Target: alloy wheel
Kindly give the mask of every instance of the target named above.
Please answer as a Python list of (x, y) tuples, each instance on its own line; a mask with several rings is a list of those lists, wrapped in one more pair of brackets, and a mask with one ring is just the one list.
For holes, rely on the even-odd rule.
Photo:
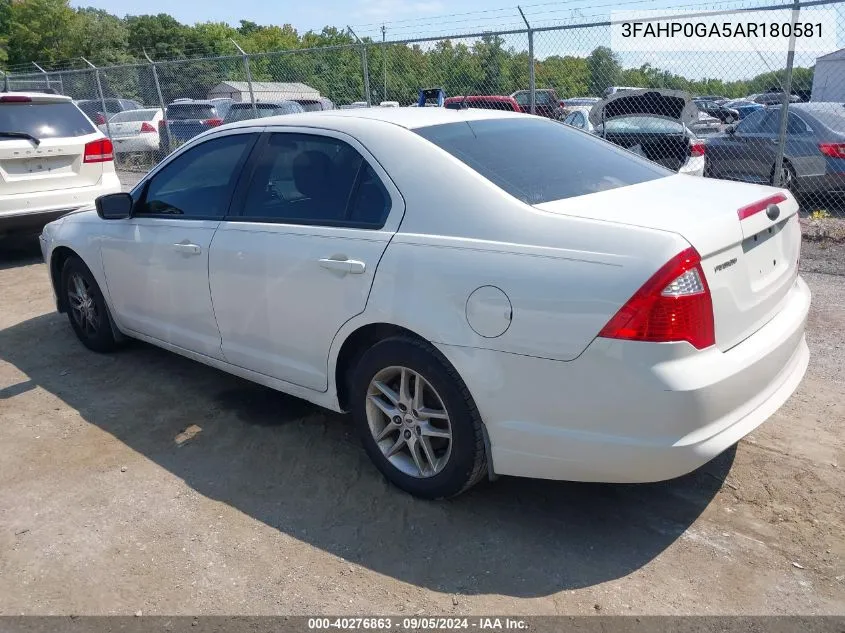
[(366, 402), (366, 416), (371, 434), (385, 458), (396, 468), (407, 475), (418, 478), (432, 477), (442, 471), (448, 462), (452, 447), (452, 430), (448, 413), (441, 397), (428, 381), (419, 373), (406, 367), (392, 366), (379, 371), (371, 380), (368, 388)]
[(100, 326), (101, 316), (89, 284), (80, 274), (74, 273), (69, 280), (67, 294), (72, 315), (79, 328), (89, 337), (95, 336)]

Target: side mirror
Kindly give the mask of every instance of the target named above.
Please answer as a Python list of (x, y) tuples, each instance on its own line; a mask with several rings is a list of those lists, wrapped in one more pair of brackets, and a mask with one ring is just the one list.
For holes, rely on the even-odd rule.
[(95, 204), (98, 215), (103, 219), (108, 220), (126, 219), (132, 216), (133, 199), (129, 193), (121, 192), (100, 196), (95, 200)]

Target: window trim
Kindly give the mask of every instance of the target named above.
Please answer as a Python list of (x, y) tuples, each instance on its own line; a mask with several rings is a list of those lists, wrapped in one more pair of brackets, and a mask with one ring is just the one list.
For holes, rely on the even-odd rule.
[[(259, 130), (252, 128), (230, 130), (205, 137), (195, 142), (192, 140), (160, 164), (132, 189), (130, 193), (134, 198), (137, 190), (138, 197), (134, 204), (130, 219), (143, 219), (147, 218), (194, 221), (223, 221), (231, 211), (233, 199), (233, 194), (242, 179), (245, 166), (251, 158), (260, 135)], [(236, 177), (227, 189), (228, 203), (221, 215), (207, 215), (199, 216), (177, 215), (158, 213), (143, 213), (138, 210), (146, 204), (149, 186), (152, 180), (165, 168), (184, 154), (199, 146), (211, 141), (222, 138), (242, 135), (252, 137), (250, 144), (249, 139), (239, 160), (235, 167)]]
[[(396, 232), (404, 215), (405, 207), (404, 199), (392, 180), (382, 166), (368, 150), (355, 138), (343, 132), (325, 128), (302, 126), (273, 125), (264, 128), (263, 133), (251, 152), (248, 165), (242, 170), (240, 179), (233, 195), (225, 221), (247, 224), (269, 224), (283, 226), (317, 227)], [(254, 217), (245, 215), (246, 199), (263, 151), (272, 135), (280, 133), (327, 137), (345, 143), (357, 151), (379, 179), (389, 198), (390, 206), (384, 221), (381, 225), (370, 223), (339, 220), (313, 220), (289, 218), (275, 218)], [(358, 189), (363, 171), (359, 166), (346, 208)]]

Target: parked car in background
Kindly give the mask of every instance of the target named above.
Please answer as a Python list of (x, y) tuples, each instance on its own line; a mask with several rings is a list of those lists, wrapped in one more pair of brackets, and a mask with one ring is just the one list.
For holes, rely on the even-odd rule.
[(740, 120), (749, 114), (764, 107), (764, 106), (756, 102), (743, 99), (734, 100), (725, 102), (724, 106), (737, 112)]
[[(777, 184), (799, 193), (845, 193), (845, 105), (837, 103), (811, 102), (790, 104), (788, 111), (782, 180)], [(781, 111), (781, 106), (770, 106), (752, 113), (727, 132), (707, 140), (707, 174), (715, 177), (756, 183), (773, 184), (775, 160), (777, 152)]]
[(605, 97), (615, 94), (618, 92), (626, 91), (630, 91), (643, 90), (644, 88), (639, 87), (617, 86), (609, 86), (605, 91)]
[(0, 94), (0, 235), (17, 232), (38, 232), (48, 222), (80, 207), (92, 204), (98, 196), (120, 191), (120, 184), (114, 168), (112, 142), (99, 131), (69, 97), (42, 93), (9, 92)]
[(720, 104), (713, 100), (709, 100), (702, 98), (697, 98), (693, 100), (700, 111), (717, 118), (723, 123), (730, 124), (739, 120), (739, 115), (738, 111), (729, 107), (725, 103)]
[(279, 101), (275, 102), (256, 102), (254, 111), (252, 103), (233, 103), (223, 121), (224, 124), (251, 119), (299, 113), (304, 112), (304, 110), (300, 104), (294, 101)]
[(705, 101), (710, 101), (719, 104), (728, 100), (726, 97), (715, 95), (702, 95), (704, 96), (696, 97), (694, 100), (698, 101), (699, 99)]
[(574, 97), (560, 100), (559, 105), (555, 113), (555, 119), (562, 120), (572, 111), (581, 106), (591, 106), (601, 100), (597, 97)]
[(592, 106), (587, 105), (571, 106), (568, 113), (563, 119), (563, 123), (589, 132), (593, 132), (593, 127), (589, 120), (589, 114), (592, 108)]
[[(270, 119), (260, 132), (248, 121), (213, 130), (167, 157), (131, 191), (98, 199), (97, 207), (44, 228), (42, 250), (60, 310), (81, 343), (97, 353), (115, 350), (121, 333), (350, 416), (365, 451), (388, 481), (414, 495), (434, 499), (455, 496), (489, 475), (632, 483), (674, 478), (698, 468), (756, 429), (798, 389), (810, 357), (804, 334), (811, 293), (797, 271), (801, 243), (797, 203), (789, 193), (752, 185), (682, 177), (613, 145), (541, 117), (481, 109), (371, 108), (326, 115), (298, 114), (295, 128)], [(158, 372), (139, 369), (146, 384), (167, 379)], [(302, 454), (337, 450), (328, 443), (316, 443)], [(762, 211), (777, 204), (777, 219)]]
[[(748, 99), (763, 105), (779, 105), (783, 103), (784, 92), (770, 92), (757, 95), (756, 94), (752, 100), (750, 96)], [(795, 95), (790, 95), (788, 100), (792, 103), (799, 102), (799, 97)]]
[[(535, 89), (535, 110), (534, 114), (548, 118), (555, 118), (556, 110), (560, 107), (557, 95), (554, 89)], [(519, 90), (510, 95), (517, 103), (523, 113), (531, 114), (530, 99), (530, 90)]]
[[(330, 99), (323, 97), (313, 99), (300, 99), (296, 98), (292, 99), (301, 105), (304, 110), (308, 112), (315, 111), (323, 111), (335, 109), (335, 104)], [(364, 103), (366, 107), (366, 102), (364, 102)]]
[(178, 99), (167, 106), (160, 127), (166, 129), (171, 141), (184, 142), (205, 131), (222, 124), (223, 119), (212, 102), (207, 100)]
[(160, 150), (160, 142), (159, 127), (164, 117), (160, 108), (145, 109), (129, 110), (114, 115), (109, 119), (108, 127), (104, 124), (98, 126), (102, 133), (107, 135), (107, 129), (110, 130), (115, 153), (153, 152)]
[(233, 99), (229, 98), (220, 97), (208, 99), (215, 107), (220, 117), (225, 118), (231, 106), (235, 103)]
[(564, 122), (592, 133), (679, 173), (701, 176), (705, 173), (705, 142), (697, 136), (691, 127), (698, 122), (699, 112), (686, 93), (681, 91), (643, 89), (616, 93), (592, 106), (585, 117), (583, 110), (570, 113)]
[(699, 137), (715, 134), (721, 132), (723, 129), (723, 124), (719, 119), (702, 111), (698, 111), (697, 121), (688, 127)]
[(514, 97), (507, 96), (471, 95), (469, 96), (459, 96), (449, 97), (444, 100), (444, 107), (450, 109), (473, 108), (500, 110), (519, 112), (521, 111), (520, 105)]
[[(141, 104), (133, 100), (117, 98), (107, 98), (104, 100), (97, 99), (79, 100), (74, 103), (97, 125), (105, 124), (107, 119), (113, 115), (123, 111), (139, 109), (143, 107)], [(105, 103), (105, 112), (103, 112), (103, 100)]]

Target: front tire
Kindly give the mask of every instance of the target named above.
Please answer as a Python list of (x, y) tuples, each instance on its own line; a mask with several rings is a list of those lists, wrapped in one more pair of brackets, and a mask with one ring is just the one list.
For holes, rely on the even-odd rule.
[(71, 255), (66, 261), (62, 271), (62, 286), (63, 298), (71, 326), (79, 339), (85, 346), (93, 351), (101, 353), (111, 352), (119, 347), (112, 330), (110, 315), (103, 295), (90, 270), (80, 258)]
[(457, 372), (432, 345), (410, 337), (393, 337), (379, 342), (364, 353), (355, 367), (350, 383), (351, 405), (354, 421), (365, 449), (374, 464), (391, 483), (413, 495), (428, 499), (448, 498), (464, 492), (483, 478), (487, 469), (482, 422), (473, 400)]

